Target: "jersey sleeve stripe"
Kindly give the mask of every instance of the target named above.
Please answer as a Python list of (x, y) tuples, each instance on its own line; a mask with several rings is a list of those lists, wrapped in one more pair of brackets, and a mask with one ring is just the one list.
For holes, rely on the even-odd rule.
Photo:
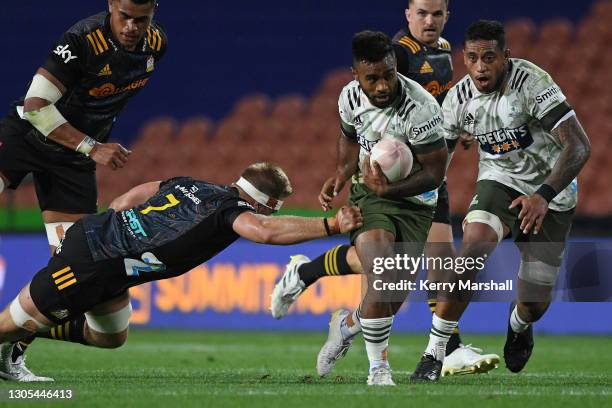
[(416, 51), (414, 52), (418, 52), (420, 49), (421, 48), (419, 44), (414, 40), (408, 37), (406, 37), (406, 40), (411, 43), (414, 47)]
[(154, 32), (153, 29), (149, 28), (147, 31), (148, 38), (149, 44), (152, 49), (156, 49), (157, 37)]
[(399, 43), (404, 45), (408, 47), (413, 52), (411, 53), (416, 53), (416, 51), (412, 45), (403, 40), (400, 40)]
[(95, 32), (100, 40), (100, 42), (104, 49), (104, 51), (108, 50), (108, 45), (100, 29), (99, 29), (95, 31)]
[(413, 53), (417, 53), (419, 51), (420, 47), (420, 46), (408, 37), (406, 36), (405, 36), (398, 42), (410, 48)]
[(413, 103), (409, 103), (411, 104), (407, 105), (407, 110), (406, 108), (405, 112), (401, 112), (400, 115), (402, 118), (406, 119), (410, 113), (416, 106), (417, 105)]
[(161, 49), (162, 43), (162, 39), (160, 34), (158, 30), (155, 30), (155, 34), (157, 38), (157, 42), (156, 51), (160, 51)]
[(526, 74), (523, 78), (522, 80), (518, 86), (518, 91), (521, 92), (522, 90), (522, 88), (524, 84), (529, 76), (529, 74)]
[(357, 107), (360, 107), (361, 103), (359, 96), (359, 90), (358, 92), (357, 88), (353, 88), (353, 96), (355, 103)]
[(90, 43), (91, 46), (95, 54), (96, 55), (100, 54), (98, 50), (91, 34), (87, 34), (86, 38), (87, 38)]
[(351, 109), (352, 112), (355, 108), (352, 100), (351, 93), (349, 90), (347, 93), (347, 98), (349, 105)]
[(147, 41), (150, 46), (152, 42), (151, 30), (149, 29), (151, 28), (147, 29)]
[(510, 85), (512, 89), (515, 89), (516, 87), (517, 82), (520, 81), (521, 78), (524, 72), (522, 70), (518, 69), (517, 70), (512, 78), (511, 83)]
[(450, 43), (446, 40), (441, 38), (440, 41), (440, 48), (446, 49), (449, 50), (451, 49)]

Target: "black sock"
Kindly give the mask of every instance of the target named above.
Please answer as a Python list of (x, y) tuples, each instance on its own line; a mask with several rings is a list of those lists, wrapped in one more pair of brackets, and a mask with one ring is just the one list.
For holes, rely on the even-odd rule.
[(320, 278), (324, 276), (335, 276), (352, 274), (353, 273), (346, 259), (347, 254), (350, 247), (349, 245), (341, 245), (329, 250), (310, 262), (302, 265), (298, 268), (298, 274), (307, 287), (314, 283)]
[(90, 344), (84, 339), (84, 327), (86, 319), (84, 314), (72, 320), (53, 327), (47, 332), (36, 333), (34, 336), (40, 338), (44, 338), (83, 344), (86, 345)]
[(446, 347), (446, 356), (447, 356), (460, 347), (461, 341), (460, 335), (457, 329), (454, 330), (457, 330), (453, 332), (450, 337)]
[[(460, 336), (459, 327), (457, 326), (453, 331), (448, 341), (446, 348), (446, 357), (455, 350), (459, 348), (462, 342)], [(435, 313), (437, 302), (438, 301), (434, 298), (429, 297), (428, 301), (428, 305), (432, 313)]]
[(84, 339), (84, 326), (86, 319), (84, 314), (72, 320), (53, 327), (47, 332), (42, 332), (33, 334), (30, 336), (15, 342), (17, 346), (13, 348), (12, 356), (11, 356), (13, 363), (19, 357), (23, 355), (32, 342), (37, 338), (44, 338), (83, 344), (86, 345), (90, 344)]
[(36, 338), (36, 334), (35, 334), (28, 337), (15, 342), (16, 346), (14, 347), (12, 351), (11, 360), (14, 362), (21, 356), (25, 353), (27, 349), (30, 345), (35, 339)]

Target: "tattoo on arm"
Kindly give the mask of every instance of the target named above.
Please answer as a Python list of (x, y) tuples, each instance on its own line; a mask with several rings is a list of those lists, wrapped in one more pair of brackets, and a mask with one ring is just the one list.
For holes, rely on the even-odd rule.
[(551, 186), (556, 192), (560, 192), (567, 187), (578, 174), (590, 156), (590, 142), (584, 130), (576, 116), (573, 116), (563, 122), (551, 132), (563, 145), (563, 149), (559, 157), (545, 183)]

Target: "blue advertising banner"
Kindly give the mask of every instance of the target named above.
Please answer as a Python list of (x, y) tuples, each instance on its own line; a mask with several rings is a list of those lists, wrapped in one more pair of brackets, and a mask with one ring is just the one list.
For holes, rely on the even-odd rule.
[[(281, 320), (274, 320), (268, 313), (270, 294), (275, 283), (282, 274), (290, 255), (301, 253), (313, 258), (336, 245), (346, 243), (342, 238), (321, 240), (293, 246), (266, 246), (240, 240), (212, 260), (179, 277), (132, 288), (131, 293), (134, 310), (131, 323), (135, 326), (201, 329), (272, 330), (325, 330), (330, 313), (340, 308), (354, 308), (361, 298), (362, 282), (360, 276), (328, 277), (322, 279), (304, 293), (293, 307), (291, 315)], [(612, 240), (573, 242), (567, 249), (566, 259), (554, 291), (552, 306), (542, 320), (535, 325), (537, 331), (556, 334), (569, 333), (612, 334), (612, 321), (600, 317), (612, 315)], [(478, 294), (462, 319), (461, 324), (463, 332), (498, 333), (506, 331), (508, 302), (514, 298), (519, 258), (518, 251), (512, 243), (504, 244), (486, 261), (486, 266), (479, 275), (478, 282), (496, 284), (488, 286)], [(28, 235), (4, 235), (0, 240), (0, 303), (3, 308), (48, 260), (48, 247), (44, 235), (32, 234)], [(424, 273), (419, 273), (415, 291), (395, 319), (394, 330), (423, 332), (429, 329), (431, 318), (426, 302), (425, 291), (419, 286), (426, 278)]]

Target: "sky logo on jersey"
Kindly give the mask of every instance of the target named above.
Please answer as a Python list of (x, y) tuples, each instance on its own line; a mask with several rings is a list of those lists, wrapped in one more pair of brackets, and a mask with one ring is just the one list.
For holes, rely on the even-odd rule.
[(58, 45), (56, 49), (52, 52), (55, 54), (59, 56), (63, 61), (66, 64), (72, 60), (78, 58), (77, 56), (73, 56), (70, 50), (69, 49), (69, 45), (67, 44), (65, 45)]
[(533, 138), (526, 123), (516, 128), (503, 128), (483, 134), (475, 136), (479, 143), (482, 150), (493, 155), (502, 155), (515, 150), (524, 149), (530, 146), (533, 142)]
[(127, 218), (127, 221), (129, 226), (134, 233), (143, 237), (147, 237), (147, 235), (142, 226), (134, 210), (128, 210), (123, 212)]

